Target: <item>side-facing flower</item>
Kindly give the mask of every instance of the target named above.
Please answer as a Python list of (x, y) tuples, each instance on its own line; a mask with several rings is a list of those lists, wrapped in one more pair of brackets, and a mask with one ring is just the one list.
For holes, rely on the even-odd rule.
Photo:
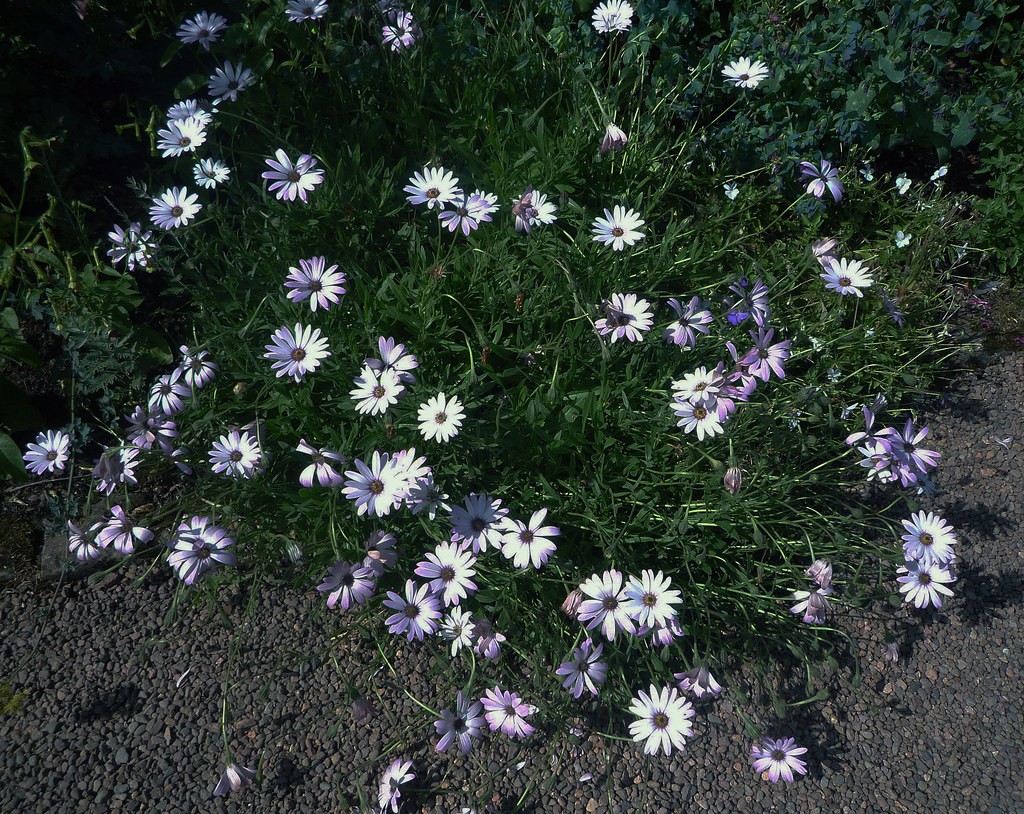
[(327, 606), (332, 609), (339, 601), (343, 610), (347, 610), (353, 605), (363, 606), (376, 588), (373, 572), (365, 565), (353, 565), (346, 561), (336, 560), (316, 590), (328, 593)]
[(471, 751), (474, 740), (481, 737), (483, 728), (487, 721), (483, 714), (483, 706), (480, 701), (464, 698), (461, 689), (457, 694), (455, 713), (448, 710), (442, 710), (440, 719), (435, 722), (435, 729), (441, 737), (436, 747), (436, 751), (445, 751), (457, 742), (463, 755), (467, 755)]
[(638, 229), (646, 223), (634, 210), (615, 205), (612, 211), (605, 209), (603, 218), (597, 217), (593, 224), (593, 240), (610, 247), (615, 251), (622, 251), (627, 245), (631, 246), (644, 238), (644, 234)]
[(300, 383), (305, 374), (314, 370), (319, 366), (321, 361), (331, 355), (326, 337), (321, 337), (320, 329), (296, 323), (294, 332), (286, 326), (277, 329), (271, 337), (271, 344), (265, 345), (266, 351), (264, 357), (273, 361), (271, 368), (277, 371), (276, 376), (291, 376), (296, 383)]
[(99, 524), (90, 529), (89, 534), (84, 533), (69, 520), (67, 523), (69, 552), (82, 562), (86, 562), (101, 557), (104, 549), (96, 543), (94, 537), (90, 539)]
[(285, 12), (289, 21), (299, 23), (318, 19), (322, 17), (327, 13), (328, 7), (326, 0), (288, 0)]
[(637, 720), (630, 724), (630, 734), (635, 742), (643, 741), (645, 754), (654, 754), (660, 750), (670, 756), (673, 747), (683, 751), (685, 747), (685, 739), (693, 732), (690, 720), (695, 714), (691, 703), (680, 696), (676, 687), (665, 687), (659, 692), (652, 683), (649, 694), (642, 691), (634, 699), (629, 711), (637, 716)]
[(246, 767), (235, 764), (228, 764), (223, 775), (214, 790), (214, 796), (222, 796), (232, 791), (238, 791), (242, 788), (250, 784), (252, 780), (256, 777), (257, 771)]
[(701, 308), (700, 297), (694, 296), (684, 309), (679, 301), (671, 297), (667, 302), (668, 306), (675, 312), (678, 318), (675, 322), (670, 323), (663, 333), (663, 339), (677, 345), (682, 349), (695, 348), (696, 338), (695, 331), (707, 335), (710, 330), (710, 325), (714, 321), (710, 311)]
[(600, 154), (603, 154), (610, 150), (617, 152), (621, 152), (629, 140), (627, 134), (613, 123), (608, 123), (600, 148)]
[(363, 363), (378, 373), (387, 369), (393, 370), (403, 384), (412, 385), (417, 383), (416, 377), (410, 372), (419, 366), (416, 356), (406, 351), (405, 344), (396, 343), (394, 338), (381, 336), (378, 340), (380, 358), (368, 357)]
[(185, 225), (198, 214), (202, 207), (196, 194), (189, 194), (186, 187), (174, 187), (163, 192), (159, 197), (154, 199), (149, 211), (153, 223), (162, 229), (169, 230)]
[(454, 605), (444, 617), (438, 631), (438, 636), (445, 641), (451, 642), (450, 652), (453, 658), (462, 647), (472, 647), (474, 640), (475, 623), (471, 613)]
[(215, 362), (208, 360), (209, 352), (205, 350), (193, 351), (186, 345), (182, 345), (179, 349), (182, 354), (182, 360), (179, 365), (186, 385), (193, 391), (200, 389), (214, 379), (219, 368)]
[(131, 520), (120, 506), (116, 505), (110, 509), (111, 517), (95, 537), (95, 544), (103, 549), (113, 544), (116, 550), (124, 554), (133, 554), (135, 542), (144, 543), (153, 539), (153, 532), (141, 526), (135, 526)]
[(333, 468), (330, 462), (333, 461), (342, 466), (345, 462), (345, 457), (339, 453), (323, 448), (314, 448), (301, 438), (296, 451), (312, 456), (312, 462), (302, 472), (299, 479), (301, 484), (308, 488), (312, 487), (314, 478), (323, 486), (333, 488), (341, 485), (343, 479)]
[(730, 63), (722, 72), (727, 81), (741, 88), (754, 88), (769, 76), (768, 68), (762, 61), (751, 62), (749, 58), (743, 57)]
[(181, 121), (191, 118), (196, 120), (204, 127), (210, 124), (213, 118), (211, 113), (200, 107), (199, 102), (193, 99), (187, 99), (172, 105), (167, 111), (168, 122)]
[(754, 770), (772, 782), (777, 782), (780, 778), (788, 782), (794, 782), (794, 771), (800, 774), (807, 774), (806, 762), (796, 757), (807, 752), (806, 748), (797, 746), (794, 738), (776, 739), (764, 737), (751, 747), (751, 756)]
[(652, 323), (652, 315), (648, 301), (644, 299), (638, 299), (635, 294), (611, 294), (611, 299), (602, 304), (606, 316), (596, 321), (594, 326), (600, 335), (611, 334), (612, 344), (622, 337), (633, 342), (643, 339), (643, 333), (650, 330)]
[(45, 472), (63, 471), (69, 457), (70, 437), (64, 432), (51, 430), (44, 433), (38, 433), (35, 443), (28, 443), (27, 451), (23, 456), (27, 470), (39, 476)]
[(534, 190), (532, 186), (528, 186), (524, 194), (519, 198), (513, 201), (512, 212), (515, 218), (515, 230), (530, 234), (533, 227), (539, 224), (548, 225), (556, 220), (555, 213), (557, 209), (553, 203), (547, 200), (547, 196)]
[(399, 52), (412, 47), (420, 35), (420, 29), (410, 12), (404, 10), (395, 12), (389, 22), (382, 27), (382, 36), (384, 44), (388, 46), (392, 52)]
[(288, 276), (284, 285), (288, 289), (287, 298), (297, 303), (308, 299), (311, 310), (315, 313), (318, 307), (328, 311), (332, 304), (337, 304), (341, 295), (347, 293), (344, 284), (346, 280), (345, 275), (339, 271), (337, 264), (326, 267), (326, 257), (320, 256), (307, 259), (300, 259), (299, 268), (290, 267)]
[(412, 761), (403, 761), (397, 758), (386, 769), (381, 781), (378, 792), (378, 806), (382, 812), (389, 807), (394, 812), (398, 812), (401, 793), (400, 786), (415, 779), (416, 775), (411, 772)]
[(139, 464), (137, 459), (140, 451), (137, 447), (121, 447), (113, 450), (105, 448), (92, 471), (92, 477), (99, 480), (95, 490), (111, 495), (119, 484), (137, 485), (134, 469)]
[(810, 179), (806, 192), (820, 199), (827, 189), (837, 203), (841, 201), (845, 190), (843, 185), (838, 176), (838, 170), (832, 166), (830, 162), (822, 159), (820, 168), (808, 161), (800, 162), (801, 174)]
[(681, 673), (675, 673), (673, 677), (677, 681), (682, 692), (691, 692), (697, 699), (710, 698), (718, 695), (723, 689), (705, 666), (700, 666)]
[(239, 92), (247, 88), (254, 83), (255, 78), (251, 70), (240, 63), (235, 66), (227, 59), (222, 68), (218, 67), (210, 77), (207, 85), (210, 96), (214, 98), (214, 104), (225, 100), (236, 101)]
[(593, 27), (600, 33), (606, 33), (627, 32), (631, 27), (634, 10), (631, 4), (625, 0), (607, 0), (596, 7), (592, 16)]
[(480, 700), (487, 712), (485, 716), (491, 730), (500, 730), (505, 734), (511, 737), (525, 738), (534, 732), (534, 727), (526, 721), (526, 717), (534, 711), (531, 705), (524, 703), (517, 693), (505, 692), (499, 688), (495, 687), (486, 691), (484, 695)]
[(566, 676), (563, 686), (577, 699), (581, 697), (584, 689), (596, 696), (599, 692), (598, 687), (604, 683), (607, 671), (607, 664), (599, 660), (603, 651), (603, 644), (595, 644), (592, 639), (587, 637), (579, 647), (574, 649), (570, 655), (568, 660), (562, 663), (555, 671), (557, 675)]
[(827, 612), (830, 608), (828, 597), (834, 592), (830, 586), (820, 587), (812, 591), (794, 591), (792, 598), (798, 602), (789, 610), (795, 614), (803, 613), (803, 620), (804, 624), (823, 625), (825, 621)]
[(277, 159), (265, 159), (266, 163), (271, 169), (262, 173), (262, 177), (271, 181), (269, 190), (275, 193), (277, 200), (294, 201), (297, 197), (304, 202), (308, 201), (307, 195), (317, 185), (323, 182), (324, 170), (314, 169), (317, 163), (316, 159), (307, 154), (301, 154), (294, 164), (283, 149), (278, 149), (275, 154)]
[(387, 597), (382, 604), (396, 612), (384, 621), (393, 634), (406, 633), (408, 640), (416, 639), (422, 641), (425, 635), (432, 635), (436, 632), (441, 615), (438, 599), (432, 594), (429, 584), (417, 585), (412, 579), (406, 581), (405, 598), (392, 591), (387, 591)]

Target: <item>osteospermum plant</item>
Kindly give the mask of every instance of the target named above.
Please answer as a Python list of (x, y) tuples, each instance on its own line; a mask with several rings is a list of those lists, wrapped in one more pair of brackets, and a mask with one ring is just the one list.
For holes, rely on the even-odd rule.
[[(709, 140), (753, 140), (770, 55), (695, 51), (689, 82), (708, 87), (706, 107), (679, 108), (688, 92), (645, 85), (644, 58), (632, 43), (637, 31), (678, 51), (676, 12), (605, 2), (587, 25), (513, 4), (506, 14), (475, 17), (444, 4), (426, 11), (382, 10), (371, 27), (318, 3), (291, 3), (219, 25), (193, 16), (177, 36), (210, 52), (209, 103), (184, 105), (185, 123), (166, 128), (151, 195), (115, 237), (114, 258), (157, 272), (195, 317), (184, 360), (156, 378), (133, 437), (154, 439), (129, 458), (189, 473), (171, 549), (159, 550), (189, 589), (298, 561), (339, 625), (358, 617), (385, 654), (403, 646), (448, 664), (460, 685), (444, 686), (419, 728), (464, 752), (479, 748), (485, 720), (494, 737), (528, 738), (595, 695), (622, 713), (611, 725), (651, 755), (684, 749), (694, 711), (685, 695), (711, 700), (732, 682), (724, 667), (742, 656), (768, 672), (783, 641), (809, 662), (830, 657), (835, 617), (873, 592), (901, 595), (918, 608), (949, 596), (953, 561), (910, 555), (951, 549), (942, 520), (914, 517), (905, 560), (894, 521), (851, 498), (866, 482), (895, 500), (912, 499), (938, 461), (905, 407), (929, 376), (941, 314), (927, 297), (934, 262), (891, 241), (895, 224), (941, 253), (950, 225), (874, 185), (824, 143), (750, 167), (709, 152)], [(772, 781), (799, 771), (798, 747), (765, 739), (750, 754)], [(64, 459), (61, 440), (50, 433), (25, 454), (30, 469), (42, 475)], [(887, 394), (893, 427), (860, 429), (876, 393)], [(124, 471), (102, 472), (101, 485), (113, 504), (132, 491)], [(399, 761), (380, 804), (392, 806), (410, 768)], [(148, 542), (125, 525), (121, 549)], [(90, 557), (97, 543), (79, 533), (75, 549)], [(182, 84), (201, 93), (206, 75)]]

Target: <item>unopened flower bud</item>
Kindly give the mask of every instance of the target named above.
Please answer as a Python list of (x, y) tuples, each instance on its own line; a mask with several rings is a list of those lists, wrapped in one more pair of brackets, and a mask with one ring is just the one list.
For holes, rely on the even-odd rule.
[(832, 576), (832, 566), (830, 562), (826, 560), (815, 560), (809, 568), (805, 570), (805, 575), (815, 581), (821, 588), (829, 588)]
[(628, 140), (626, 133), (612, 123), (607, 126), (600, 150), (601, 155), (610, 150), (618, 152), (622, 151)]
[(376, 716), (377, 712), (372, 703), (366, 697), (359, 697), (352, 705), (352, 715), (357, 723), (365, 723)]
[(723, 479), (723, 484), (726, 490), (732, 495), (737, 495), (741, 489), (743, 479), (741, 470), (738, 467), (732, 466), (727, 469)]
[(583, 600), (583, 594), (578, 588), (572, 590), (568, 595), (562, 605), (562, 610), (571, 618), (577, 618), (579, 607)]

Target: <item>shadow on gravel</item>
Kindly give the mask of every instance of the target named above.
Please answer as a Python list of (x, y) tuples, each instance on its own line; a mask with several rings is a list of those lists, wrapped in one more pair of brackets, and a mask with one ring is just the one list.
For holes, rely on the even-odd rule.
[(1002, 572), (994, 574), (983, 573), (981, 569), (974, 565), (958, 567), (957, 578), (962, 591), (963, 601), (961, 614), (966, 624), (973, 626), (989, 626), (995, 620), (1002, 618), (998, 612), (1001, 608), (1016, 607), (1022, 605), (1022, 590), (1024, 583), (1020, 574), (1012, 572)]
[(126, 684), (119, 687), (96, 693), (91, 703), (81, 709), (77, 716), (79, 722), (92, 722), (109, 719), (116, 716), (123, 717), (128, 717), (135, 714), (141, 709), (139, 688), (133, 684)]

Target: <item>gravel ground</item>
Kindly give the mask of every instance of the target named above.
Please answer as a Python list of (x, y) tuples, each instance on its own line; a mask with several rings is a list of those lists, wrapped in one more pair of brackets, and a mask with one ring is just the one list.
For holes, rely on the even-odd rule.
[[(403, 811), (450, 812), (472, 804), (478, 810), (533, 812), (763, 812), (1024, 812), (1022, 580), (1024, 576), (1024, 414), (1024, 354), (1017, 353), (952, 382), (943, 399), (922, 415), (943, 458), (935, 475), (943, 492), (924, 507), (942, 513), (958, 532), (960, 560), (955, 598), (939, 611), (910, 613), (883, 606), (844, 621), (860, 648), (864, 681), (857, 690), (832, 676), (830, 699), (798, 708), (784, 733), (808, 747), (809, 775), (777, 788), (751, 771), (749, 744), (738, 709), (722, 698), (699, 710), (686, 752), (645, 760), (639, 748), (597, 733), (609, 725), (600, 715), (579, 722), (581, 739), (536, 736), (523, 747), (494, 737), (465, 759), (435, 752), (432, 719), (410, 696), (434, 708), (449, 707), (462, 674), (428, 644), (382, 652), (358, 629), (324, 607), (322, 596), (278, 584), (221, 589), (216, 602), (183, 610), (175, 625), (164, 623), (177, 586), (166, 568), (135, 563), (90, 585), (85, 579), (40, 589), (25, 583), (0, 595), (0, 677), (11, 676), (14, 690), (26, 692), (23, 712), (0, 718), (0, 812), (342, 812), (368, 810), (381, 772), (395, 756), (413, 760), (417, 778), (404, 798)], [(260, 767), (260, 778), (246, 790), (212, 798), (224, 759), (221, 725), (225, 685), (228, 689), (228, 741), (239, 764)], [(900, 662), (891, 665), (881, 657), (884, 620), (903, 633)], [(366, 692), (375, 713), (362, 720), (353, 710), (358, 688)], [(612, 731), (625, 735), (626, 721)]]

